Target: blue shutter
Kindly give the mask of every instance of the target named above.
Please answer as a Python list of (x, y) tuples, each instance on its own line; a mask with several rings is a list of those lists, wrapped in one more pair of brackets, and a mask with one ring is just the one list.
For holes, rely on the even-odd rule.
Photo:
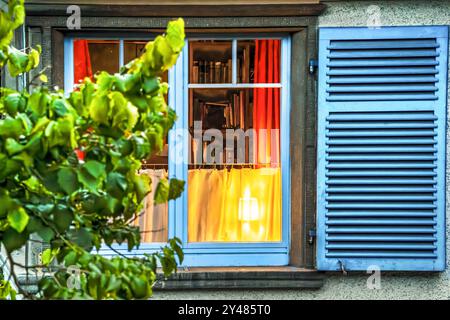
[(347, 270), (365, 270), (372, 265), (377, 265), (383, 270), (439, 271), (445, 269), (445, 139), (447, 88), (448, 27), (389, 27), (380, 29), (358, 28), (320, 28), (319, 35), (318, 161), (317, 168), (317, 264), (318, 270), (340, 270), (342, 266)]

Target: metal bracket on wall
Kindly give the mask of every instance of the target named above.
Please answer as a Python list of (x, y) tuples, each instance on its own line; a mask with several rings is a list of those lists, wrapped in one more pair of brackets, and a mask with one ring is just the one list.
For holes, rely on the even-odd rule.
[(314, 242), (315, 237), (316, 239), (316, 230), (314, 229), (310, 229), (308, 235), (309, 237), (308, 242), (311, 246)]
[(310, 59), (309, 62), (309, 72), (310, 74), (314, 74), (315, 70), (318, 68), (318, 61), (315, 59)]

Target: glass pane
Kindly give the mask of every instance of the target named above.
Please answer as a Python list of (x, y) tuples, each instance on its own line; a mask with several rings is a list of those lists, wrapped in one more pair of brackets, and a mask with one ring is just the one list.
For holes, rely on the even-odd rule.
[(189, 83), (232, 83), (232, 41), (214, 40), (199, 40), (197, 41), (189, 41)]
[(148, 41), (144, 40), (126, 40), (128, 41), (124, 41), (124, 64), (126, 64), (132, 60), (138, 57), (143, 53), (145, 49), (145, 45), (146, 45)]
[(75, 85), (86, 77), (92, 78), (94, 74), (100, 71), (106, 71), (110, 73), (115, 73), (119, 71), (119, 41), (113, 40), (91, 40), (79, 39), (74, 41), (74, 81)]
[(261, 39), (259, 40), (244, 40), (238, 41), (237, 50), (237, 57), (238, 83), (280, 83), (280, 67), (281, 45), (281, 40), (273, 39)]
[(280, 155), (280, 88), (256, 88), (252, 89), (189, 89), (189, 114), (191, 141), (190, 163), (188, 174), (188, 242), (264, 242), (281, 241), (281, 178)]
[[(145, 45), (152, 40), (128, 40), (124, 41), (124, 64), (128, 63), (134, 59), (140, 56), (144, 53), (145, 49)], [(168, 82), (168, 73), (167, 71), (163, 73), (161, 77), (163, 82)], [(167, 100), (167, 95), (166, 98)]]
[(144, 206), (139, 218), (134, 221), (135, 225), (140, 227), (141, 235), (141, 240), (143, 243), (160, 242), (167, 242), (168, 238), (168, 204), (166, 203), (155, 205), (153, 200), (156, 188), (160, 180), (168, 178), (168, 145), (166, 140), (163, 150), (159, 153), (152, 156), (144, 162), (140, 171), (140, 174), (148, 175), (152, 181), (152, 190), (146, 197), (144, 201)]

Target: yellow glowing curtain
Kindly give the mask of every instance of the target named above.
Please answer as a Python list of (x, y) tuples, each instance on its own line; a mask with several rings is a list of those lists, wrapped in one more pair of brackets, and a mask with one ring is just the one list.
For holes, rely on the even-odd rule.
[[(256, 242), (281, 241), (281, 173), (280, 168), (260, 168), (256, 169), (245, 168), (241, 169), (222, 170), (210, 169), (199, 169), (189, 170), (188, 177), (188, 242)], [(248, 213), (239, 211), (246, 210), (245, 208), (252, 208), (248, 210), (258, 211)]]

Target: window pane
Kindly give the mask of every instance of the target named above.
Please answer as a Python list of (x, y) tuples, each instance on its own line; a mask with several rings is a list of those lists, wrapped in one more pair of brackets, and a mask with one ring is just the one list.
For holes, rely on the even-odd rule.
[(168, 145), (166, 141), (163, 151), (149, 158), (143, 165), (140, 174), (148, 175), (152, 181), (152, 191), (145, 197), (143, 209), (138, 219), (134, 221), (135, 225), (140, 227), (141, 235), (141, 240), (143, 243), (160, 242), (167, 242), (168, 238), (168, 204), (166, 203), (154, 205), (154, 199), (153, 201), (156, 188), (160, 180), (168, 178)]
[(189, 83), (232, 83), (232, 41), (212, 40), (200, 40), (198, 41), (189, 41)]
[(189, 89), (189, 115), (191, 138), (190, 162), (188, 176), (188, 242), (258, 242), (281, 241), (281, 179), (280, 156), (280, 88), (256, 88), (254, 89)]
[[(124, 41), (124, 64), (128, 63), (134, 59), (140, 56), (144, 53), (145, 49), (145, 45), (152, 40), (128, 40)], [(166, 70), (161, 76), (163, 82), (168, 82), (168, 73)], [(167, 100), (167, 95), (166, 98)]]
[(238, 83), (280, 83), (280, 67), (281, 45), (281, 40), (271, 39), (261, 39), (259, 40), (244, 40), (238, 41), (237, 50), (237, 57)]
[(140, 56), (144, 52), (145, 48), (145, 46), (148, 41), (144, 40), (127, 40), (125, 41), (124, 42), (124, 64), (126, 64), (132, 60)]
[(74, 41), (74, 83), (76, 84), (81, 81), (86, 77), (93, 77), (93, 75), (100, 71), (106, 71), (110, 73), (115, 73), (119, 71), (119, 41), (113, 40), (89, 40), (79, 39)]
[[(135, 225), (140, 227), (141, 235), (141, 239), (143, 243), (162, 242), (167, 242), (168, 238), (168, 203), (155, 205), (153, 200), (156, 188), (160, 180), (168, 178), (168, 144), (166, 139), (162, 152), (152, 156), (144, 162), (140, 174), (146, 174), (152, 179), (152, 191), (145, 197), (143, 211), (138, 220), (135, 221)], [(124, 64), (128, 64), (127, 63), (143, 54), (148, 40), (126, 40), (124, 43)], [(162, 81), (168, 82), (168, 71), (162, 75)]]

